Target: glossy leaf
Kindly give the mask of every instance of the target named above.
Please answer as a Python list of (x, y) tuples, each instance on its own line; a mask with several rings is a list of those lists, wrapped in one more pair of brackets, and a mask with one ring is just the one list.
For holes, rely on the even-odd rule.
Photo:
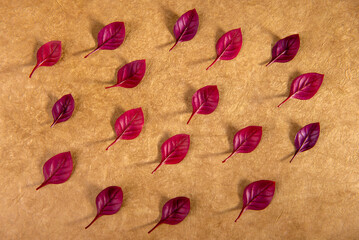
[(185, 134), (178, 134), (168, 139), (162, 144), (161, 149), (162, 158), (161, 162), (155, 169), (152, 173), (153, 174), (158, 168), (164, 164), (176, 164), (182, 161), (185, 157), (188, 151), (190, 144), (190, 136)]
[(146, 64), (145, 60), (137, 60), (127, 64), (120, 69), (119, 70), (117, 74), (117, 84), (116, 84), (112, 86), (106, 87), (106, 89), (116, 87), (133, 88), (137, 86), (141, 81), (145, 74), (146, 70)]
[(272, 49), (272, 57), (271, 61), (265, 66), (268, 66), (275, 62), (283, 63), (291, 61), (296, 55), (299, 49), (300, 45), (300, 39), (298, 34), (294, 34), (296, 35), (292, 35), (280, 40), (276, 43)]
[(217, 61), (222, 60), (231, 60), (235, 58), (238, 54), (241, 48), (242, 44), (242, 37), (241, 28), (239, 28), (230, 31), (226, 33), (218, 40), (216, 45), (217, 57), (213, 62), (206, 70), (207, 70), (214, 65)]
[(243, 206), (241, 211), (239, 215), (235, 221), (235, 223), (246, 210), (262, 210), (266, 208), (271, 202), (275, 191), (275, 182), (273, 181), (265, 180), (261, 180), (252, 183), (247, 186), (244, 191), (243, 196)]
[(34, 72), (38, 67), (45, 66), (52, 66), (58, 62), (61, 56), (61, 41), (50, 41), (41, 46), (37, 52), (37, 63), (33, 69), (29, 76), (30, 79), (33, 74)]
[(97, 214), (90, 224), (84, 228), (86, 229), (92, 225), (98, 218), (104, 215), (112, 215), (116, 213), (120, 210), (123, 200), (123, 193), (121, 188), (117, 186), (110, 186), (100, 192), (96, 198)]
[(287, 101), (292, 98), (303, 100), (307, 100), (311, 98), (316, 94), (320, 87), (323, 81), (324, 75), (317, 73), (307, 73), (302, 75), (301, 75), (293, 80), (290, 91), (289, 97), (286, 99), (280, 104), (277, 106), (279, 107)]
[(107, 147), (106, 150), (107, 150), (114, 144), (118, 141), (121, 140), (131, 140), (135, 138), (139, 135), (142, 130), (144, 122), (144, 118), (143, 113), (141, 108), (137, 108), (128, 111), (122, 114), (116, 121), (115, 125), (115, 129), (117, 136), (116, 140)]
[(73, 164), (72, 157), (70, 152), (65, 152), (56, 155), (51, 158), (44, 164), (43, 168), (44, 182), (35, 190), (37, 190), (49, 184), (60, 184), (65, 182), (70, 178), (73, 168)]
[(164, 224), (175, 225), (183, 221), (188, 214), (190, 210), (190, 199), (186, 197), (176, 197), (166, 202), (162, 210), (162, 215), (161, 220), (147, 233), (150, 233), (160, 225), (164, 223)]
[(261, 139), (262, 135), (262, 127), (260, 126), (249, 126), (245, 128), (238, 131), (235, 135), (233, 141), (233, 152), (226, 159), (221, 162), (223, 163), (225, 162), (236, 153), (249, 153), (253, 151), (258, 145)]
[(85, 58), (86, 58), (93, 53), (99, 50), (113, 50), (119, 47), (123, 42), (125, 38), (125, 26), (123, 22), (114, 22), (110, 24), (109, 24), (102, 28), (98, 34), (98, 45), (96, 49), (95, 49), (84, 57)]
[(294, 161), (293, 160), (299, 152), (303, 152), (308, 150), (314, 147), (319, 137), (320, 131), (320, 126), (319, 122), (315, 123), (312, 123), (307, 125), (298, 131), (295, 138), (295, 143), (296, 151), (290, 162)]
[(54, 105), (52, 109), (52, 113), (54, 121), (53, 122), (51, 126), (52, 128), (55, 124), (60, 123), (66, 121), (71, 117), (74, 110), (74, 107), (75, 103), (73, 98), (71, 94), (67, 94), (69, 95), (65, 95), (58, 100)]
[(193, 111), (187, 123), (188, 125), (194, 115), (199, 114), (209, 114), (213, 112), (216, 108), (218, 104), (219, 100), (219, 94), (218, 89), (216, 85), (210, 85), (200, 89), (193, 95), (192, 100)]
[(191, 40), (196, 34), (198, 29), (199, 23), (199, 18), (196, 9), (192, 9), (181, 16), (177, 21), (175, 25), (173, 30), (176, 41), (175, 43), (170, 50), (171, 51), (178, 43)]

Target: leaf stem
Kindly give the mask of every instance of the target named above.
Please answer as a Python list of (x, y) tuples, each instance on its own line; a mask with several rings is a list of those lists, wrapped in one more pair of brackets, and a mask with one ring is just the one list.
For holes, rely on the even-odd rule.
[(212, 63), (209, 67), (206, 68), (207, 71), (210, 67), (211, 67), (219, 60), (220, 56), (217, 56), (217, 57)]
[(114, 88), (112, 87), (117, 87), (117, 84), (111, 86), (105, 87), (105, 89)]
[(292, 158), (291, 157), (290, 164), (299, 152), (299, 150), (297, 150)]
[(170, 51), (177, 45), (179, 41), (176, 41), (174, 45), (173, 45), (169, 51)]
[(290, 96), (288, 97), (281, 103), (277, 106), (278, 108), (282, 106), (280, 105), (282, 105), (286, 102), (292, 97)]
[(162, 166), (162, 165), (164, 161), (163, 161), (152, 171), (152, 175), (155, 171), (156, 172), (157, 169), (161, 166)]
[(283, 52), (276, 57), (266, 64), (266, 67), (269, 66), (273, 63), (281, 56), (285, 53), (286, 53), (287, 50), (284, 50)]
[(233, 156), (235, 152), (233, 151), (226, 159), (221, 162), (224, 163), (229, 159), (229, 158)]
[(30, 79), (36, 69), (41, 65), (36, 65), (33, 69), (29, 76)]
[(106, 149), (106, 151), (118, 141), (120, 140), (120, 136), (118, 136), (115, 141), (110, 144)]
[(95, 49), (85, 56), (84, 58), (86, 58), (100, 49), (101, 48), (97, 48)]
[(47, 185), (47, 181), (49, 180), (45, 180), (40, 186), (35, 189), (38, 190), (43, 187)]
[(162, 224), (162, 221), (160, 221), (147, 233), (149, 234), (161, 224)]
[(236, 219), (235, 222), (237, 222), (237, 221), (241, 216), (245, 210), (245, 207), (243, 207), (239, 215)]
[(187, 124), (189, 124), (192, 118), (195, 114), (197, 112), (193, 111), (188, 121), (187, 120)]
[(95, 217), (90, 224), (85, 227), (85, 229), (89, 228), (100, 216), (101, 215), (96, 215)]

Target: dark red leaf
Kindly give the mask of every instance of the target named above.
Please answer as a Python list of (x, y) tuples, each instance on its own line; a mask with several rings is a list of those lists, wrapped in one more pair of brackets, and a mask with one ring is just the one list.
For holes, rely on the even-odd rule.
[(164, 224), (175, 225), (183, 221), (188, 214), (190, 210), (190, 199), (186, 197), (176, 197), (166, 202), (162, 210), (162, 215), (161, 220), (147, 233), (150, 233), (161, 224), (166, 223)]
[(37, 63), (36, 65), (29, 76), (30, 79), (32, 75), (37, 68), (43, 66), (52, 66), (58, 62), (61, 56), (61, 41), (50, 41), (41, 46), (37, 52)]
[(307, 100), (311, 98), (316, 94), (320, 87), (323, 81), (324, 75), (317, 73), (307, 73), (302, 75), (301, 75), (293, 80), (290, 91), (289, 97), (286, 99), (280, 104), (277, 106), (279, 107), (287, 101), (292, 98), (303, 100)]
[(120, 210), (123, 200), (123, 193), (121, 188), (117, 186), (111, 186), (101, 191), (96, 198), (97, 212), (97, 214), (90, 224), (84, 228), (86, 229), (92, 225), (98, 218), (104, 215), (112, 215), (116, 213)]
[(249, 153), (253, 151), (258, 145), (261, 139), (262, 135), (262, 127), (260, 126), (249, 126), (245, 128), (238, 131), (235, 135), (233, 141), (233, 152), (226, 159), (221, 162), (223, 163), (225, 162), (236, 153)]
[(298, 34), (296, 34), (287, 37), (278, 41), (274, 46), (272, 50), (272, 57), (271, 61), (265, 66), (268, 66), (275, 62), (278, 62), (283, 63), (291, 61), (296, 55), (299, 49), (300, 45), (300, 39)]
[(95, 49), (84, 57), (85, 58), (86, 58), (93, 53), (99, 50), (113, 50), (117, 48), (123, 43), (125, 36), (125, 26), (123, 22), (114, 22), (110, 24), (109, 24), (102, 28), (98, 34), (98, 45), (96, 49)]
[(116, 84), (112, 86), (106, 87), (106, 89), (116, 87), (133, 88), (137, 86), (141, 81), (145, 74), (146, 70), (146, 64), (145, 60), (137, 60), (127, 64), (120, 69), (119, 70), (117, 74), (117, 84)]
[(262, 210), (266, 208), (270, 203), (272, 200), (275, 190), (275, 182), (273, 181), (265, 180), (261, 180), (252, 183), (247, 186), (244, 191), (243, 196), (243, 206), (241, 211), (239, 215), (235, 221), (235, 223), (246, 210)]
[(241, 28), (239, 28), (230, 31), (226, 33), (218, 40), (216, 45), (217, 57), (213, 62), (206, 70), (207, 70), (217, 62), (217, 61), (222, 60), (231, 60), (235, 58), (238, 54), (241, 48), (242, 44), (242, 37)]
[(58, 184), (66, 182), (70, 177), (73, 169), (73, 164), (72, 157), (70, 152), (65, 152), (56, 155), (51, 158), (45, 163), (43, 167), (44, 181), (36, 190), (37, 190), (49, 184)]
[(299, 152), (303, 152), (308, 150), (315, 146), (316, 143), (319, 137), (320, 131), (320, 126), (319, 122), (315, 123), (312, 123), (307, 125), (298, 131), (295, 138), (295, 143), (296, 151), (290, 162), (294, 159)]
[(161, 162), (155, 169), (152, 173), (153, 174), (158, 168), (164, 164), (176, 164), (182, 161), (185, 157), (188, 151), (190, 144), (190, 136), (185, 134), (178, 134), (168, 139), (162, 144), (161, 149), (162, 158)]
[(67, 94), (69, 95), (65, 95), (57, 101), (54, 105), (52, 109), (52, 113), (54, 121), (53, 122), (51, 126), (52, 128), (55, 124), (60, 123), (66, 121), (71, 117), (74, 110), (74, 100), (71, 94)]
[(116, 121), (115, 125), (115, 129), (117, 136), (116, 140), (107, 147), (106, 150), (107, 150), (114, 144), (118, 141), (121, 140), (131, 140), (137, 137), (140, 133), (143, 127), (144, 122), (144, 118), (143, 113), (141, 108), (137, 108), (128, 111), (122, 114)]
[(210, 85), (200, 89), (193, 95), (192, 100), (193, 111), (187, 123), (188, 125), (192, 118), (195, 114), (209, 114), (213, 112), (216, 108), (218, 104), (219, 98), (219, 94), (218, 89), (216, 85)]
[(177, 21), (175, 25), (173, 30), (176, 40), (175, 44), (173, 46), (170, 50), (171, 51), (178, 43), (191, 40), (196, 35), (198, 28), (199, 22), (199, 18), (196, 9), (192, 9), (181, 16)]

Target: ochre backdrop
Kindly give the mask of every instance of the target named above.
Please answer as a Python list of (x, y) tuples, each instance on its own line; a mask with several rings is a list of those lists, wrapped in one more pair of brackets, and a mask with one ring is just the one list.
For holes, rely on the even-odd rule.
[[(359, 2), (355, 0), (305, 0), (268, 1), (258, 0), (177, 1), (145, 0), (120, 1), (106, 0), (57, 1), (3, 0), (0, 7), (0, 53), (1, 109), (0, 136), (1, 150), (0, 173), (0, 239), (260, 239), (359, 239), (358, 168), (359, 142), (358, 134), (359, 98), (358, 60), (359, 52)], [(243, 189), (249, 183), (261, 179), (276, 180), (276, 192), (270, 205), (264, 211), (246, 211), (238, 222), (233, 222), (241, 210)], [(71, 150), (75, 165), (71, 178), (64, 184), (47, 186), (38, 191), (34, 190), (43, 181), (42, 166), (52, 155)], [(108, 151), (104, 149), (115, 139), (114, 122), (122, 112), (142, 106), (145, 118), (145, 125), (139, 137), (130, 141), (121, 141)], [(291, 81), (297, 76), (308, 72), (317, 72), (325, 75), (323, 84), (315, 97), (307, 101), (291, 100), (278, 109), (277, 105), (288, 95)], [(180, 164), (163, 166), (152, 176), (152, 171), (160, 161), (160, 145), (169, 137), (181, 133), (191, 134), (191, 145), (188, 155)], [(123, 187), (124, 204), (116, 215), (102, 217), (88, 229), (83, 229), (96, 214), (95, 198), (101, 190), (112, 185)], [(232, 139), (236, 131), (249, 125), (263, 125), (263, 138), (257, 149), (249, 154), (238, 154), (223, 165), (221, 161), (232, 151)], [(168, 199), (184, 195), (191, 199), (191, 212), (183, 222), (174, 226), (162, 225), (149, 235), (147, 233), (160, 218), (162, 206)], [(208, 72), (204, 69), (216, 58), (215, 43), (224, 32), (241, 27), (243, 34), (243, 47), (235, 60), (218, 62)], [(185, 124), (191, 113), (191, 97), (198, 88), (213, 84), (218, 85), (220, 96), (218, 108), (211, 115), (196, 115), (189, 126)], [(126, 28), (126, 38), (122, 46), (112, 51), (99, 51), (84, 60), (83, 56), (97, 45), (97, 34), (102, 27), (114, 21), (124, 21)], [(115, 88), (105, 91), (104, 87), (116, 83), (116, 71), (126, 63), (139, 59), (147, 59), (147, 72), (141, 83), (134, 89)], [(193, 40), (179, 44), (172, 52), (168, 51), (174, 41), (172, 29), (179, 15), (193, 8), (197, 9), (200, 21), (198, 33)], [(277, 40), (296, 33), (300, 35), (301, 45), (297, 56), (289, 63), (275, 63), (268, 68), (263, 65), (271, 59), (271, 48)], [(321, 125), (320, 137), (314, 149), (302, 153), (290, 164), (295, 134), (302, 126), (318, 121)], [(64, 54), (55, 66), (38, 68), (32, 78), (27, 78), (36, 62), (36, 52), (41, 45), (52, 40), (62, 40)], [(50, 128), (52, 121), (51, 109), (56, 100), (70, 92), (75, 100), (75, 111), (70, 120)]]

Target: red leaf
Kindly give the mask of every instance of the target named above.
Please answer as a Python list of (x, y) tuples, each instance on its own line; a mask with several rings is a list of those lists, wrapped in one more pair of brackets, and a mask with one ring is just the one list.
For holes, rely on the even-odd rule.
[(175, 25), (173, 30), (176, 40), (175, 44), (172, 47), (169, 51), (171, 51), (178, 43), (191, 40), (196, 35), (198, 28), (199, 22), (199, 18), (196, 9), (192, 9), (181, 16), (177, 21)]
[(115, 129), (117, 136), (116, 140), (107, 147), (106, 150), (107, 150), (114, 144), (118, 141), (121, 140), (131, 140), (137, 137), (140, 133), (143, 127), (144, 122), (144, 118), (143, 113), (141, 108), (137, 108), (128, 111), (122, 114), (116, 121), (115, 125)]
[(233, 142), (233, 152), (226, 159), (221, 162), (223, 163), (225, 162), (236, 153), (249, 153), (253, 151), (258, 145), (261, 139), (262, 135), (262, 127), (260, 126), (249, 126), (245, 128), (240, 130), (235, 134)]
[(85, 58), (86, 58), (93, 53), (99, 50), (113, 50), (117, 48), (123, 43), (125, 36), (125, 26), (123, 22), (114, 22), (110, 24), (109, 24), (102, 28), (98, 34), (98, 45), (96, 49), (95, 49), (84, 57)]
[(146, 70), (146, 64), (145, 60), (137, 60), (127, 64), (120, 69), (119, 70), (117, 74), (117, 84), (116, 84), (112, 86), (106, 87), (106, 89), (116, 87), (133, 88), (137, 86), (141, 81), (145, 74)]
[(54, 105), (52, 109), (52, 113), (54, 121), (53, 122), (51, 126), (52, 128), (55, 124), (60, 123), (66, 121), (71, 117), (74, 110), (74, 100), (71, 94), (67, 94), (69, 95), (65, 95), (57, 101)]
[(190, 210), (190, 199), (186, 197), (176, 197), (166, 202), (162, 210), (162, 215), (161, 220), (147, 233), (150, 233), (155, 229), (161, 224), (166, 223), (164, 224), (175, 225), (183, 221), (188, 214)]
[(299, 49), (300, 45), (300, 39), (298, 34), (296, 34), (287, 37), (278, 41), (274, 46), (272, 50), (272, 60), (265, 66), (268, 66), (275, 62), (278, 62), (283, 63), (291, 61), (296, 55)]
[(187, 123), (188, 125), (192, 118), (195, 114), (209, 114), (213, 112), (216, 108), (218, 104), (219, 98), (219, 94), (218, 89), (216, 85), (209, 85), (211, 86), (207, 86), (200, 89), (193, 95), (192, 100), (193, 111)]
[(35, 67), (33, 69), (29, 76), (30, 79), (32, 75), (37, 68), (43, 66), (52, 66), (58, 62), (61, 56), (61, 41), (50, 41), (41, 46), (37, 52), (37, 63)]
[(217, 61), (222, 60), (231, 60), (235, 58), (238, 54), (241, 48), (242, 44), (242, 36), (241, 29), (239, 28), (230, 31), (226, 33), (218, 40), (216, 45), (217, 57), (213, 62), (206, 70), (207, 70), (217, 62)]
[(287, 101), (292, 98), (303, 100), (307, 100), (311, 98), (316, 94), (320, 87), (323, 81), (324, 75), (316, 73), (307, 73), (302, 75), (301, 75), (293, 80), (290, 91), (289, 97), (286, 99), (280, 104), (277, 106), (279, 107)]
[(158, 168), (164, 164), (176, 164), (182, 161), (185, 157), (188, 151), (190, 144), (190, 136), (185, 134), (178, 134), (168, 139), (162, 144), (161, 149), (162, 158), (161, 162), (155, 169), (152, 173), (153, 174)]
[(235, 223), (246, 210), (262, 210), (266, 208), (270, 203), (272, 200), (275, 190), (275, 182), (273, 181), (265, 180), (261, 180), (252, 183), (247, 186), (244, 191), (243, 196), (243, 206), (241, 211), (239, 215), (235, 221)]
[(97, 212), (97, 214), (90, 224), (84, 228), (86, 229), (92, 225), (98, 218), (104, 215), (112, 215), (116, 213), (120, 210), (123, 200), (123, 193), (121, 188), (116, 186), (111, 186), (101, 191), (96, 198)]
[(56, 155), (51, 158), (45, 163), (43, 167), (44, 181), (36, 190), (40, 189), (48, 184), (60, 184), (65, 182), (70, 178), (73, 168), (73, 164), (72, 157), (70, 152), (65, 152)]

